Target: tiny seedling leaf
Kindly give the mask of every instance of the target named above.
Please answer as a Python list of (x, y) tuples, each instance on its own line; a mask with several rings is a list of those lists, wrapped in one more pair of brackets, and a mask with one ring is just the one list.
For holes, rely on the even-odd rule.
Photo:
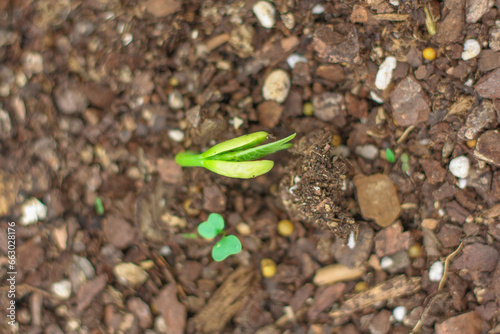
[(95, 210), (98, 215), (101, 216), (104, 214), (104, 207), (101, 199), (99, 198), (101, 197), (96, 197), (95, 200)]
[(213, 247), (212, 252), (212, 258), (216, 261), (222, 261), (231, 255), (239, 253), (241, 251), (242, 247), (240, 240), (236, 236), (232, 235), (229, 235), (224, 237)]
[(199, 225), (197, 230), (201, 237), (208, 239), (213, 239), (223, 230), (224, 226), (224, 218), (219, 214), (215, 213), (211, 213), (208, 217), (207, 221), (203, 222)]

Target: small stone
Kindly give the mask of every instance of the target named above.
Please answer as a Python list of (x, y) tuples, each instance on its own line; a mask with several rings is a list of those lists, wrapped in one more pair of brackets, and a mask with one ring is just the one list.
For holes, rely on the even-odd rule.
[(274, 101), (264, 101), (263, 103), (259, 104), (257, 108), (258, 118), (261, 125), (267, 128), (273, 128), (279, 123), (281, 115), (283, 111), (283, 106)]
[(404, 318), (406, 317), (407, 311), (406, 307), (402, 306), (397, 306), (399, 307), (394, 308), (393, 312), (393, 316), (395, 320), (399, 322), (403, 322)]
[(139, 325), (142, 329), (146, 329), (151, 327), (153, 323), (153, 319), (151, 311), (148, 305), (141, 299), (137, 297), (131, 297), (127, 302), (127, 308), (137, 317), (139, 321)]
[(466, 269), (472, 272), (480, 273), (481, 272), (489, 272), (494, 271), (498, 263), (499, 257), (499, 253), (494, 247), (477, 243), (473, 243), (475, 244), (470, 244), (464, 247), (463, 250), (453, 263), (452, 267), (459, 270)]
[(477, 138), (479, 134), (483, 129), (488, 128), (492, 124), (496, 124), (497, 118), (494, 106), (492, 102), (488, 100), (483, 100), (480, 105), (473, 109), (470, 113), (467, 118), (466, 124), (460, 129), (458, 133), (458, 137), (464, 140), (472, 140)]
[(308, 63), (308, 59), (304, 56), (299, 54), (293, 53), (287, 58), (287, 62), (290, 67), (291, 68), (293, 69), (297, 63), (301, 62)]
[(335, 65), (321, 65), (317, 67), (316, 71), (316, 75), (327, 80), (334, 82), (341, 82), (345, 80), (345, 76), (341, 65), (333, 64)]
[(61, 280), (63, 281), (56, 282), (52, 284), (50, 289), (54, 296), (61, 300), (66, 300), (70, 298), (72, 291), (72, 286), (70, 281), (68, 280)]
[(368, 160), (374, 160), (379, 156), (379, 152), (378, 147), (372, 144), (366, 144), (368, 145), (358, 146), (355, 149), (355, 153), (360, 156)]
[(122, 44), (125, 46), (129, 45), (133, 40), (133, 35), (130, 33), (125, 33), (122, 37)]
[(89, 102), (83, 91), (79, 86), (72, 84), (64, 84), (56, 87), (53, 92), (56, 105), (61, 112), (65, 114), (83, 113), (86, 109), (89, 103)]
[(380, 66), (376, 76), (375, 83), (376, 88), (382, 90), (386, 89), (389, 85), (391, 83), (392, 77), (393, 72), (397, 65), (397, 61), (395, 57), (387, 57), (384, 61)]
[(174, 141), (180, 143), (178, 142), (182, 142), (184, 139), (185, 135), (183, 131), (178, 129), (168, 130), (168, 137)]
[(480, 316), (476, 311), (463, 314), (448, 319), (442, 322), (435, 325), (436, 334), (454, 334), (459, 333), (476, 334), (480, 334), (482, 331), (482, 323), (483, 321)]
[(364, 267), (356, 268), (350, 268), (342, 264), (334, 264), (324, 267), (320, 268), (317, 270), (313, 279), (313, 283), (318, 286), (331, 284), (339, 282), (355, 280), (359, 278), (363, 275), (365, 271)]
[(270, 100), (274, 101), (278, 103), (283, 103), (287, 97), (291, 87), (291, 83), (289, 74), (285, 71), (281, 69), (276, 69), (269, 74), (266, 78), (263, 85), (262, 89), (262, 93), (265, 100)]
[(476, 84), (474, 88), (481, 97), (485, 98), (496, 99), (500, 99), (500, 67), (482, 77)]
[(496, 26), (491, 27), (489, 33), (489, 46), (491, 50), (496, 51), (500, 51), (500, 25), (496, 25)]
[(396, 85), (395, 89), (390, 95), (391, 106), (392, 106), (394, 119), (399, 126), (406, 127), (426, 122), (429, 117), (430, 110), (428, 98), (418, 81), (412, 77), (408, 76)]
[(264, 28), (271, 28), (275, 25), (276, 21), (276, 11), (274, 7), (270, 2), (264, 1), (258, 1), (253, 7), (253, 11), (260, 23)]
[(11, 135), (12, 126), (9, 114), (4, 110), (0, 108), (0, 138), (5, 139), (9, 138)]
[(281, 20), (286, 28), (290, 30), (292, 30), (295, 26), (296, 22), (294, 14), (291, 12), (287, 12), (289, 13), (282, 13), (280, 17), (281, 17)]
[(362, 215), (366, 218), (374, 219), (379, 226), (386, 227), (390, 225), (398, 218), (401, 211), (400, 204), (396, 188), (389, 176), (381, 174), (375, 174), (370, 176), (365, 176), (359, 175), (355, 177), (353, 181), (357, 190), (357, 196)]
[(309, 64), (305, 62), (301, 62), (297, 64), (296, 64), (292, 71), (292, 83), (298, 86), (308, 86), (312, 81), (311, 73)]
[(182, 0), (150, 0), (145, 3), (147, 12), (151, 14), (156, 17), (164, 17), (179, 11), (182, 9)]
[(184, 107), (184, 103), (182, 94), (178, 91), (177, 90), (173, 90), (168, 96), (168, 103), (169, 107), (175, 110), (181, 109)]
[(437, 261), (430, 266), (429, 273), (429, 280), (432, 282), (440, 282), (443, 277), (444, 271), (444, 265), (442, 261)]
[(319, 15), (325, 12), (325, 7), (321, 4), (317, 4), (312, 8), (311, 13), (315, 15)]
[(162, 180), (168, 183), (173, 184), (178, 184), (182, 182), (182, 175), (183, 177), (182, 167), (176, 163), (174, 159), (157, 159), (157, 169), (159, 173)]
[(374, 239), (375, 245), (375, 252), (378, 257), (381, 257), (398, 253), (398, 252), (405, 251), (409, 249), (411, 243), (411, 239), (410, 232), (403, 232), (403, 228), (400, 222), (391, 225), (378, 232)]
[(487, 162), (495, 166), (500, 167), (500, 132), (493, 130), (489, 130), (491, 131), (487, 131), (480, 136), (477, 142), (476, 148), (474, 152), (474, 156), (479, 159)]
[(372, 252), (374, 231), (369, 225), (362, 223), (356, 233), (351, 233), (348, 240), (347, 245), (345, 239), (337, 238), (332, 248), (333, 253), (337, 262), (345, 265), (351, 268), (356, 268), (361, 266), (368, 258)]
[(437, 226), (439, 223), (440, 222), (436, 219), (429, 218), (422, 220), (422, 227), (428, 230), (434, 230)]
[(330, 92), (326, 92), (319, 95), (315, 95), (312, 99), (312, 101), (314, 108), (314, 116), (321, 120), (326, 122), (331, 121), (338, 116), (342, 116), (346, 109), (345, 107), (344, 98), (343, 94)]
[(346, 25), (336, 26), (335, 31), (331, 25), (321, 25), (315, 30), (313, 38), (313, 45), (314, 49), (318, 54), (319, 58), (330, 63), (341, 63), (343, 62), (354, 63), (359, 53), (360, 48), (357, 30), (355, 26)]
[(105, 219), (103, 223), (103, 231), (106, 238), (112, 245), (118, 249), (123, 249), (128, 247), (133, 244), (136, 237), (136, 230), (125, 219), (118, 216), (113, 215)]
[(350, 19), (352, 23), (364, 23), (368, 22), (371, 17), (371, 14), (368, 8), (362, 5), (358, 4), (357, 4), (353, 6), (353, 7)]
[(464, 61), (477, 57), (479, 55), (481, 51), (481, 47), (478, 41), (474, 39), (470, 39), (464, 42), (464, 50), (461, 56)]
[(444, 7), (442, 11), (447, 13), (447, 16), (440, 22), (439, 29), (436, 36), (436, 39), (439, 44), (447, 44), (455, 42), (460, 42), (463, 38), (462, 30), (465, 24), (465, 1), (459, 0), (445, 0)]
[(132, 263), (127, 262), (123, 262), (118, 264), (113, 268), (113, 272), (118, 282), (122, 284), (127, 286), (134, 287), (138, 286), (144, 283), (148, 278), (148, 274), (139, 266)]
[(39, 53), (34, 53), (28, 52), (30, 53), (25, 53), (23, 56), (22, 64), (23, 66), (23, 70), (25, 74), (28, 78), (31, 78), (33, 74), (37, 74), (42, 72), (43, 70), (43, 58), (41, 54)]
[(475, 23), (479, 21), (485, 13), (486, 14), (493, 6), (495, 1), (489, 0), (466, 0), (466, 23)]
[(22, 216), (20, 220), (22, 225), (28, 225), (36, 223), (40, 220), (45, 220), (47, 216), (47, 207), (41, 202), (36, 198), (32, 197), (25, 201), (21, 207)]

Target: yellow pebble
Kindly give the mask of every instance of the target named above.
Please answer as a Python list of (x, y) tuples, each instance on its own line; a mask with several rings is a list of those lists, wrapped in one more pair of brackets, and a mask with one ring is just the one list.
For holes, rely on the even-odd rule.
[(272, 259), (268, 258), (265, 258), (261, 260), (261, 268), (262, 274), (264, 278), (268, 278), (272, 277), (276, 274), (277, 268), (276, 264)]
[(308, 103), (304, 103), (303, 108), (303, 114), (306, 116), (312, 116), (314, 113), (314, 107), (312, 103), (310, 102), (306, 102)]
[(355, 285), (354, 290), (356, 292), (360, 292), (368, 289), (368, 283), (364, 281), (360, 281)]
[(236, 229), (240, 235), (247, 236), (251, 234), (251, 229), (249, 225), (243, 222), (241, 222), (237, 224)]
[(423, 50), (423, 57), (427, 60), (433, 60), (435, 59), (437, 54), (435, 49), (434, 48), (428, 47)]
[(282, 236), (287, 237), (291, 235), (294, 231), (294, 227), (293, 223), (289, 220), (288, 219), (284, 219), (284, 220), (279, 221), (277, 229), (278, 229), (278, 233)]
[(332, 138), (332, 141), (331, 142), (332, 146), (336, 147), (342, 144), (342, 139), (339, 134), (334, 134)]
[(471, 148), (471, 149), (475, 147), (477, 142), (477, 139), (472, 139), (474, 140), (470, 140), (466, 141), (466, 145), (470, 148)]
[(408, 251), (408, 254), (410, 258), (414, 259), (420, 257), (422, 252), (422, 248), (420, 244), (418, 243), (416, 243), (410, 247)]
[(169, 84), (173, 87), (177, 87), (179, 84), (179, 80), (175, 77), (170, 77), (169, 80)]

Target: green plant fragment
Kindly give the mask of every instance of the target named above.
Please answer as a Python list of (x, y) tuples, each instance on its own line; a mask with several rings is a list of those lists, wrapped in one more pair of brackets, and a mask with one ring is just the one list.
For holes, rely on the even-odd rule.
[(213, 247), (212, 252), (212, 258), (216, 261), (222, 261), (231, 255), (239, 253), (241, 251), (242, 247), (240, 240), (236, 236), (232, 235), (229, 235), (224, 237)]
[(197, 230), (201, 237), (208, 239), (212, 239), (216, 237), (224, 228), (224, 218), (219, 214), (215, 213), (211, 213), (208, 217), (206, 221), (199, 224)]
[(245, 179), (253, 178), (259, 176), (268, 172), (273, 168), (274, 162), (269, 160), (253, 161), (236, 162), (228, 161), (210, 160), (206, 160), (204, 163), (204, 167), (215, 173), (225, 176), (229, 177)]
[(95, 200), (94, 204), (96, 213), (100, 216), (102, 216), (104, 213), (104, 207), (101, 199), (99, 198), (101, 197), (96, 197)]
[(387, 161), (391, 163), (394, 163), (396, 159), (395, 160), (395, 155), (392, 149), (388, 148), (387, 148), (385, 152), (386, 158)]

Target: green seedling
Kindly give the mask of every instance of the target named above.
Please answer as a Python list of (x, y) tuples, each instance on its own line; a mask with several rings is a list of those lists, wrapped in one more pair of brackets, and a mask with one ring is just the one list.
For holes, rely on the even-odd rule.
[(391, 163), (394, 163), (396, 160), (395, 155), (393, 150), (389, 148), (387, 148), (385, 152), (385, 156), (387, 161)]
[(214, 246), (211, 253), (212, 257), (215, 261), (222, 261), (231, 255), (239, 253), (241, 251), (242, 247), (241, 243), (237, 237), (233, 235), (225, 235), (224, 228), (224, 218), (219, 214), (215, 213), (211, 213), (206, 221), (201, 223), (198, 227), (198, 232), (200, 236), (206, 239), (212, 239), (221, 234), (223, 235), (221, 239)]
[(293, 145), (288, 142), (294, 138), (296, 133), (278, 141), (259, 146), (257, 146), (268, 138), (269, 134), (263, 131), (260, 131), (225, 141), (214, 146), (201, 154), (196, 152), (188, 151), (179, 153), (175, 157), (176, 162), (183, 167), (204, 167), (215, 173), (228, 177), (246, 179), (253, 178), (266, 173), (272, 169), (274, 162), (269, 160), (256, 160), (283, 149), (287, 149)]
[(101, 199), (99, 198), (101, 197), (96, 197), (95, 200), (94, 204), (96, 213), (100, 216), (102, 216), (104, 213), (104, 207)]

